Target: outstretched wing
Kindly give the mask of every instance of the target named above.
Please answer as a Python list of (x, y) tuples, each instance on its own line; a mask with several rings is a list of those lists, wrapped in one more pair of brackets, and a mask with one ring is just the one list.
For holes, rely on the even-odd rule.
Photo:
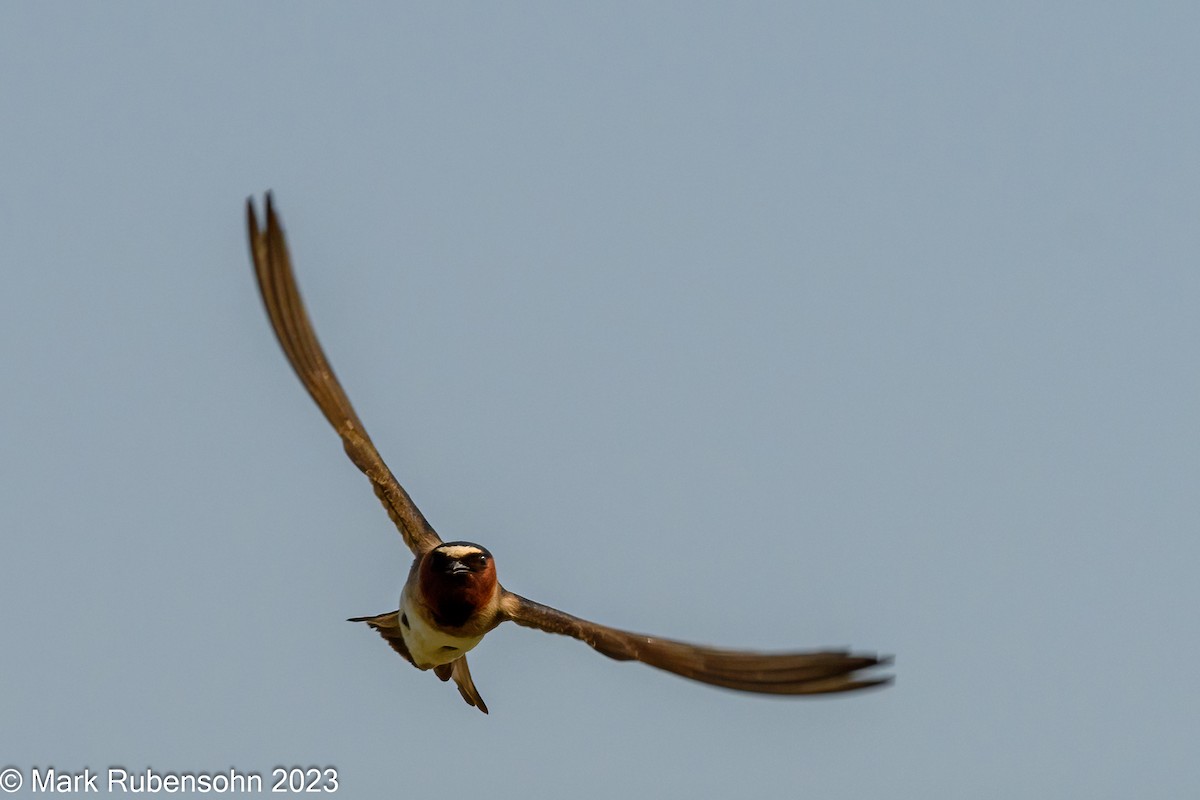
[(266, 197), (266, 231), (259, 228), (252, 200), (247, 200), (247, 219), (250, 248), (259, 287), (270, 322), (289, 362), (311, 396), (343, 441), (345, 451), (353, 462), (371, 481), (373, 488), (410, 549), (419, 557), (442, 541), (385, 464), (366, 432), (328, 362), (310, 323), (293, 274), (284, 233), (268, 193)]
[(786, 695), (824, 694), (851, 691), (889, 683), (892, 677), (863, 677), (856, 675), (859, 671), (890, 663), (890, 658), (836, 651), (785, 653), (762, 653), (711, 648), (618, 630), (587, 621), (506, 591), (501, 600), (500, 609), (505, 618), (523, 626), (572, 637), (584, 642), (599, 652), (616, 660), (633, 660), (698, 681), (740, 691)]

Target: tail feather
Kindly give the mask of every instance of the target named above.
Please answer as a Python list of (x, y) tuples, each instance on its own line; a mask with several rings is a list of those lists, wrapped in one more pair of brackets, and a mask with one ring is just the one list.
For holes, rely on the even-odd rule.
[[(473, 682), (465, 655), (450, 663), (436, 666), (432, 670), (440, 680), (445, 681), (453, 678), (463, 698), (468, 704), (487, 714), (488, 709)], [(401, 612), (397, 610), (373, 616), (351, 618), (347, 621), (365, 623), (382, 636), (393, 650), (412, 663), (412, 659), (402, 635), (400, 616)]]
[(489, 713), (486, 705), (474, 684), (465, 655), (452, 663), (451, 675), (458, 687), (460, 693), (465, 701), (470, 705), (476, 707), (485, 714)]

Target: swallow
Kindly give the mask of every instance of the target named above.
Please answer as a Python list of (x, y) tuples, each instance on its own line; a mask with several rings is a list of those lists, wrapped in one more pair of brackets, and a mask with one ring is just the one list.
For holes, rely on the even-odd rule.
[(484, 546), (464, 541), (443, 542), (378, 453), (332, 369), (315, 334), (295, 280), (285, 236), (269, 191), (265, 201), (265, 228), (260, 228), (252, 198), (247, 200), (249, 246), (258, 285), (271, 326), (294, 372), (340, 438), (350, 460), (366, 477), (414, 557), (400, 596), (399, 609), (372, 616), (350, 618), (375, 630), (393, 650), (419, 670), (432, 670), (443, 682), (453, 679), (465, 703), (489, 713), (468, 669), (467, 654), (491, 631), (504, 622), (574, 638), (617, 661), (637, 661), (695, 681), (735, 690), (772, 695), (815, 695), (849, 692), (890, 683), (893, 678), (859, 674), (866, 670), (891, 663), (890, 657), (836, 650), (797, 652), (756, 652), (714, 648), (630, 632), (591, 622), (510, 592), (499, 583), (493, 556)]

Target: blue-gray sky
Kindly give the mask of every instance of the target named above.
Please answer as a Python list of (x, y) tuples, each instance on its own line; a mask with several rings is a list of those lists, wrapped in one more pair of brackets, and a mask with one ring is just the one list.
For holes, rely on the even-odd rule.
[[(0, 765), (267, 772), (276, 764), (335, 765), (346, 797), (446, 796), (487, 786), (491, 797), (1178, 798), (1200, 788), (1196, 563), (1200, 562), (1200, 268), (1200, 11), (1194, 3), (154, 4), (5, 3), (0, 12), (0, 345), (3, 368)], [(576, 642), (502, 627), (471, 655), (488, 718), (345, 618), (393, 609), (409, 558), (385, 515), (285, 363), (258, 303), (243, 236), (244, 198), (274, 189), (310, 309), (329, 356), (384, 456), (443, 537), (484, 542), (510, 589), (602, 622), (697, 641), (758, 648), (849, 646), (897, 654), (895, 687), (857, 697), (792, 702), (733, 694), (601, 657)]]

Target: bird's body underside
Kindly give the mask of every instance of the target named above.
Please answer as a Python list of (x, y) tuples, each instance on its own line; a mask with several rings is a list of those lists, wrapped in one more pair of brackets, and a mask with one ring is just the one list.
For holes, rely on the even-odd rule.
[(466, 655), (487, 633), (505, 621), (578, 639), (612, 659), (638, 661), (694, 680), (740, 691), (780, 695), (807, 695), (845, 692), (886, 684), (892, 678), (860, 675), (861, 671), (889, 663), (890, 659), (838, 650), (785, 653), (759, 653), (706, 647), (624, 631), (590, 622), (508, 592), (497, 580), (494, 561), (487, 549), (469, 542), (443, 542), (387, 467), (365, 431), (320, 347), (296, 285), (283, 232), (268, 192), (265, 227), (260, 229), (252, 202), (246, 203), (250, 246), (258, 283), (271, 325), (294, 371), (342, 440), (348, 457), (365, 475), (415, 557), (397, 610), (370, 617), (352, 618), (375, 629), (395, 651), (419, 669), (432, 669), (442, 681), (453, 679), (467, 703), (488, 712), (471, 678)]

